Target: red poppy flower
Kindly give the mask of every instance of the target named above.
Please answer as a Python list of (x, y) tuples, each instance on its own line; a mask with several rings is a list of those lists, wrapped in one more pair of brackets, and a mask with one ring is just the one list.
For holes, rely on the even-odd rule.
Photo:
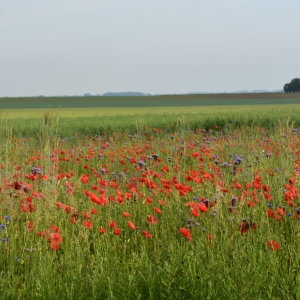
[(262, 186), (262, 187), (265, 192), (269, 193), (270, 191), (270, 187), (265, 184)]
[(85, 211), (82, 212), (83, 218), (88, 219), (89, 219), (92, 217)]
[(257, 205), (255, 203), (251, 201), (247, 201), (248, 208), (249, 207), (254, 207)]
[(50, 229), (52, 232), (59, 233), (60, 232), (60, 228), (58, 226), (54, 225), (52, 225), (51, 227), (50, 225)]
[(99, 232), (102, 234), (106, 233), (106, 229), (101, 227), (100, 229), (99, 227)]
[(283, 209), (280, 207), (278, 207), (277, 210), (277, 214), (282, 216), (286, 214), (285, 213), (284, 209)]
[(200, 156), (201, 155), (197, 152), (193, 152), (192, 155), (195, 159), (196, 158)]
[(253, 187), (257, 189), (261, 189), (261, 185), (259, 181), (254, 181), (253, 183)]
[(240, 223), (239, 226), (239, 231), (242, 233), (247, 233), (250, 227), (249, 223), (246, 221), (244, 221)]
[(264, 195), (265, 199), (269, 200), (273, 200), (273, 196), (272, 196), (267, 192), (265, 192)]
[(82, 183), (86, 184), (90, 181), (89, 180), (90, 175), (82, 175), (80, 179)]
[(203, 203), (201, 203), (198, 205), (198, 209), (202, 212), (207, 212), (208, 211), (208, 207)]
[(153, 202), (153, 198), (149, 196), (147, 196), (146, 199), (145, 203), (148, 204), (152, 204)]
[(143, 234), (141, 235), (143, 235), (147, 238), (151, 238), (152, 236), (152, 234), (145, 230), (144, 230), (140, 232)]
[(258, 225), (255, 223), (251, 223), (250, 226), (252, 230), (257, 230), (258, 229)]
[(58, 233), (51, 233), (48, 239), (48, 242), (62, 243), (63, 239), (61, 235)]
[(32, 232), (34, 228), (34, 223), (32, 221), (28, 221), (27, 225), (28, 231)]
[(213, 240), (213, 236), (211, 234), (207, 234), (206, 236), (207, 240)]
[(300, 219), (300, 213), (298, 212), (297, 211), (294, 215), (294, 218), (298, 219), (299, 221)]
[(161, 200), (159, 200), (159, 204), (163, 205), (167, 205), (167, 203), (165, 201)]
[(92, 229), (93, 227), (93, 223), (87, 220), (84, 220), (82, 223), (82, 224), (85, 228)]
[(122, 232), (120, 228), (118, 228), (118, 227), (114, 229), (114, 235), (121, 235)]
[(242, 185), (238, 182), (235, 183), (235, 188), (240, 189), (242, 189)]
[(148, 223), (153, 224), (157, 224), (157, 220), (159, 220), (151, 215), (148, 215), (147, 218)]
[(268, 208), (267, 213), (268, 217), (273, 218), (275, 217), (275, 212), (273, 210), (269, 209)]
[(162, 214), (162, 212), (159, 208), (155, 207), (153, 207), (153, 210), (158, 214)]
[(97, 215), (98, 213), (98, 212), (95, 208), (91, 208), (90, 212), (92, 213), (90, 214)]
[(45, 233), (43, 232), (38, 231), (40, 232), (36, 232), (36, 235), (39, 237), (44, 237), (45, 235)]
[(270, 240), (266, 242), (267, 247), (271, 250), (275, 252), (277, 252), (279, 250), (280, 244), (274, 240)]
[(54, 241), (53, 240), (50, 244), (50, 248), (56, 251), (60, 249), (60, 244)]
[(252, 188), (252, 183), (247, 182), (246, 185), (246, 189), (248, 189)]
[(192, 216), (197, 217), (201, 216), (200, 215), (200, 212), (198, 208), (199, 207), (193, 207), (191, 210), (191, 212)]
[(188, 241), (192, 241), (192, 238), (190, 230), (186, 228), (183, 227), (179, 229), (179, 231)]
[(125, 217), (130, 217), (131, 215), (130, 214), (126, 212), (122, 212), (122, 215)]
[(116, 223), (113, 221), (109, 221), (109, 227), (111, 228), (115, 228), (116, 227)]
[(297, 180), (293, 177), (292, 176), (289, 180), (289, 184), (293, 185), (296, 181)]
[(137, 228), (133, 222), (132, 221), (128, 221), (128, 227), (133, 230), (136, 230)]
[(65, 204), (63, 208), (66, 213), (70, 213), (72, 209), (71, 206), (66, 205)]

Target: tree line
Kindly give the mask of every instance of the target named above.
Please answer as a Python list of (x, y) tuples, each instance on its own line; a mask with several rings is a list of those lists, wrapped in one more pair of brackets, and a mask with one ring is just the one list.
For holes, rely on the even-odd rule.
[(300, 78), (296, 78), (292, 79), (290, 83), (286, 83), (284, 86), (284, 92), (287, 93), (296, 92), (300, 92)]

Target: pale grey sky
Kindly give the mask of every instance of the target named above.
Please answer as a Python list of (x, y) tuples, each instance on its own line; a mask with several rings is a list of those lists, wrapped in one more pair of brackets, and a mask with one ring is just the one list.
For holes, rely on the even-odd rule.
[(85, 93), (100, 94), (111, 91), (117, 92), (136, 91), (154, 94), (201, 92), (228, 92), (240, 90), (272, 89), (281, 89), (285, 83), (296, 77), (300, 77), (300, 0), (142, 0), (0, 0), (0, 96), (71, 95), (80, 95)]

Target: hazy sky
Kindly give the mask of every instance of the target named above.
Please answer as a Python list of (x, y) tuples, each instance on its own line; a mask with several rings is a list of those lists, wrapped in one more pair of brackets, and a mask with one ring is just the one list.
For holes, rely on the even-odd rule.
[(300, 77), (300, 0), (145, 0), (0, 0), (0, 96), (69, 95), (78, 95), (86, 93), (99, 94), (111, 91), (117, 92), (137, 91), (154, 94), (200, 92), (227, 92), (241, 90), (272, 89), (281, 89), (285, 83), (296, 77)]

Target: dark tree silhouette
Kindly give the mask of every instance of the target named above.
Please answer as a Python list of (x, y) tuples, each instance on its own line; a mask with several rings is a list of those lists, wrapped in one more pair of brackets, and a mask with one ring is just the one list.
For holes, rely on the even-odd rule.
[(283, 88), (285, 93), (296, 92), (300, 92), (300, 78), (295, 78), (293, 79), (292, 79), (290, 83), (286, 83)]
[(290, 84), (288, 83), (287, 82), (284, 86), (284, 92), (286, 93), (290, 92)]

